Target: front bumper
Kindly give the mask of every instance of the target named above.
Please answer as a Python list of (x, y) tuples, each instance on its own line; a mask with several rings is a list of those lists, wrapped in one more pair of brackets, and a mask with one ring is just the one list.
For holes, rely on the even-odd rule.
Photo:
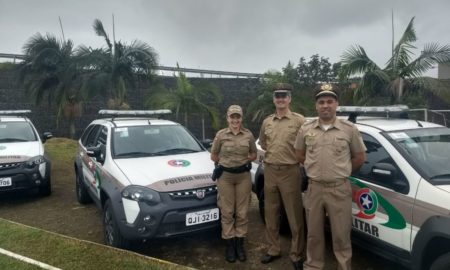
[(0, 164), (0, 179), (6, 180), (4, 179), (11, 178), (11, 185), (7, 186), (0, 186), (0, 193), (7, 192), (18, 191), (36, 188), (43, 186), (48, 185), (50, 180), (50, 174), (51, 164), (47, 159), (44, 163), (37, 165), (29, 169), (24, 162), (14, 163), (6, 163)]
[(161, 203), (154, 205), (149, 205), (139, 201), (139, 212), (133, 223), (127, 222), (122, 199), (117, 204), (113, 206), (121, 234), (124, 238), (132, 240), (158, 238), (164, 238), (212, 229), (220, 226), (220, 219), (215, 221), (208, 222), (189, 226), (186, 226), (186, 215), (189, 213), (217, 208), (217, 188), (214, 186), (208, 188), (203, 199), (197, 198), (194, 193), (187, 191), (182, 191), (182, 196), (174, 192), (160, 193)]

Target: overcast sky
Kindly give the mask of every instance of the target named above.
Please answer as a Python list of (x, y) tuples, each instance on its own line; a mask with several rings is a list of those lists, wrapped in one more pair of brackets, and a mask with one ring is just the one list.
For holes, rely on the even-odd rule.
[[(61, 37), (61, 29), (57, 17), (61, 17), (65, 37), (72, 39), (76, 46), (82, 44), (94, 47), (104, 46), (104, 40), (96, 36), (91, 26), (96, 18), (101, 19), (112, 40), (112, 13), (115, 18), (115, 39), (127, 42), (137, 39), (145, 42), (152, 46), (159, 55), (159, 65), (174, 66), (178, 62), (181, 67), (257, 73), (262, 73), (271, 70), (280, 70), (289, 60), (297, 64), (301, 56), (307, 59), (314, 54), (329, 58), (330, 62), (338, 62), (343, 52), (352, 45), (358, 44), (364, 47), (369, 56), (382, 68), (391, 55), (392, 33), (391, 11), (394, 10), (395, 41), (399, 39), (410, 19), (415, 16), (415, 26), (418, 39), (416, 56), (427, 42), (437, 42), (441, 44), (450, 44), (450, 0), (442, 0), (260, 0), (88, 0), (0, 0), (0, 53), (22, 53), (22, 45), (35, 33), (51, 33)], [(438, 73), (436, 69), (426, 75), (435, 77)]]

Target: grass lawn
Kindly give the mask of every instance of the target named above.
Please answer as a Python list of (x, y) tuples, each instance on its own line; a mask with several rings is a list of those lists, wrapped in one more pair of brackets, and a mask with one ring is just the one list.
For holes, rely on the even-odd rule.
[[(151, 258), (127, 251), (65, 237), (59, 235), (0, 219), (0, 247), (11, 252), (63, 269), (72, 270), (106, 269), (110, 270), (117, 269), (149, 270), (166, 269), (190, 269), (185, 267)], [(0, 269), (40, 269), (24, 263), (6, 256), (0, 254)]]

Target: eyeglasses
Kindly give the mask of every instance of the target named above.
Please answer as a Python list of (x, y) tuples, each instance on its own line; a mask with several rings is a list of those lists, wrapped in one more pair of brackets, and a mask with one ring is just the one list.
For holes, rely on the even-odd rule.
[(273, 95), (273, 97), (277, 99), (282, 98), (286, 98), (288, 95), (288, 93), (286, 92), (275, 92)]

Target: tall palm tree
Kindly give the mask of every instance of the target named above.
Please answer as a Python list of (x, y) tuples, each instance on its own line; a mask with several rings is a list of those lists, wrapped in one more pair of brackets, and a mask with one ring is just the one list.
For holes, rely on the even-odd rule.
[(152, 95), (150, 95), (146, 102), (146, 106), (153, 109), (160, 108), (169, 109), (175, 112), (176, 119), (183, 117), (184, 125), (188, 128), (188, 116), (194, 113), (199, 113), (208, 115), (211, 120), (212, 126), (214, 129), (218, 129), (220, 125), (219, 114), (217, 108), (221, 101), (221, 97), (217, 88), (211, 84), (205, 84), (198, 86), (193, 86), (184, 73), (180, 72), (178, 76), (175, 75), (176, 83), (176, 87), (173, 89), (168, 89), (161, 87), (155, 90)]
[(60, 40), (50, 34), (43, 36), (39, 32), (30, 38), (23, 47), (25, 57), (23, 62), (19, 65), (19, 79), (23, 84), (27, 92), (34, 100), (36, 104), (41, 104), (45, 98), (50, 106), (55, 106), (57, 111), (57, 123), (62, 115), (66, 116), (69, 119), (70, 135), (73, 139), (75, 135), (75, 128), (74, 119), (80, 116), (82, 95), (80, 91), (79, 76), (77, 61), (74, 55), (73, 44), (71, 40)]
[(100, 20), (96, 19), (94, 22), (93, 27), (97, 35), (104, 38), (107, 47), (96, 49), (85, 46), (80, 46), (77, 51), (77, 55), (81, 60), (83, 64), (85, 72), (83, 78), (84, 83), (83, 87), (93, 94), (101, 93), (105, 93), (111, 98), (108, 102), (110, 107), (119, 108), (127, 108), (126, 99), (126, 95), (127, 89), (135, 86), (136, 75), (144, 76), (144, 78), (150, 78), (154, 69), (157, 64), (157, 55), (153, 48), (146, 43), (136, 40), (132, 41), (129, 45), (121, 42), (111, 41)]
[(417, 39), (414, 27), (414, 16), (410, 21), (402, 36), (392, 51), (392, 56), (383, 69), (368, 57), (363, 47), (358, 45), (350, 47), (342, 56), (342, 65), (340, 75), (340, 79), (347, 79), (349, 76), (362, 74), (358, 88), (355, 89), (354, 98), (361, 103), (367, 103), (371, 97), (382, 95), (391, 97), (391, 102), (400, 102), (404, 95), (407, 84), (425, 84), (429, 86), (429, 79), (421, 77), (424, 73), (438, 63), (450, 62), (450, 45), (446, 45), (442, 46), (437, 43), (430, 43), (425, 45), (418, 58), (414, 59), (412, 50), (417, 48), (413, 44)]

